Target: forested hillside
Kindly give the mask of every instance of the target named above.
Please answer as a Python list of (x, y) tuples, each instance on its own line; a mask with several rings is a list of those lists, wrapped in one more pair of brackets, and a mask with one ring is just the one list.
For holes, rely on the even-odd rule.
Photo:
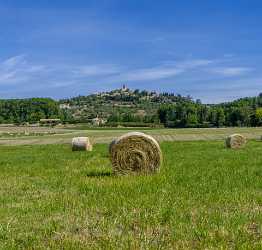
[(33, 124), (43, 118), (60, 118), (62, 122), (71, 123), (92, 123), (93, 120), (100, 119), (104, 121), (99, 125), (108, 126), (158, 126), (162, 125), (168, 127), (212, 127), (235, 126), (262, 126), (262, 94), (256, 97), (244, 98), (231, 102), (214, 105), (206, 104), (202, 104), (200, 100), (195, 101), (189, 96), (185, 97), (171, 93), (160, 93), (135, 90), (133, 91), (125, 88), (108, 92), (76, 97), (57, 101), (47, 98), (18, 99), (0, 100), (0, 123), (13, 123), (20, 124), (28, 122)]
[(157, 94), (156, 92), (152, 92), (135, 90), (134, 91), (124, 88), (116, 90), (109, 92), (89, 95), (87, 96), (81, 96), (70, 99), (60, 100), (60, 106), (63, 110), (67, 110), (75, 120), (82, 121), (90, 121), (95, 118), (98, 117), (105, 119), (109, 124), (124, 123), (159, 123), (158, 112), (157, 112), (161, 104), (171, 104), (191, 101), (191, 97), (183, 97), (179, 95), (164, 93)]
[(256, 97), (245, 98), (226, 103), (215, 105), (202, 104), (200, 100), (195, 101), (189, 96), (185, 97), (171, 93), (162, 93), (158, 94), (154, 92), (124, 89), (120, 89), (109, 92), (77, 97), (60, 101), (61, 107), (69, 112), (71, 117), (80, 121), (84, 120), (89, 121), (94, 118), (98, 117), (106, 119), (108, 125), (130, 125), (139, 124), (143, 125), (150, 124), (162, 124), (167, 127), (212, 127), (235, 126), (262, 126), (262, 94)]

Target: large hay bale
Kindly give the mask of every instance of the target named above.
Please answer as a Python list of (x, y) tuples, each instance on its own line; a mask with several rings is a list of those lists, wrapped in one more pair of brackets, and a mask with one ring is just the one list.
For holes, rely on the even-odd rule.
[(234, 134), (227, 137), (226, 142), (226, 146), (229, 148), (236, 149), (244, 147), (246, 143), (246, 138), (242, 135), (238, 134)]
[(72, 139), (72, 151), (92, 151), (92, 144), (90, 142), (88, 137), (76, 137)]
[(109, 151), (114, 173), (118, 175), (133, 174), (148, 174), (158, 172), (160, 168), (162, 160), (162, 155), (160, 147), (157, 141), (152, 137), (143, 133), (137, 132), (131, 132), (122, 136), (115, 140), (110, 144)]

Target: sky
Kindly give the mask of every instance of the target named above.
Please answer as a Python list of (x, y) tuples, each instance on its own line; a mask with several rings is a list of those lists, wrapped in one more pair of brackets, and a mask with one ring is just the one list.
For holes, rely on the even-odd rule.
[(0, 98), (50, 97), (57, 99), (83, 95), (120, 88), (123, 83), (132, 89), (145, 89), (160, 92), (172, 92), (183, 95), (189, 95), (206, 103), (219, 103), (247, 96), (257, 96), (262, 90), (262, 0), (200, 0), (167, 0), (163, 1), (141, 0), (80, 0), (76, 1), (64, 0), (0, 0)]

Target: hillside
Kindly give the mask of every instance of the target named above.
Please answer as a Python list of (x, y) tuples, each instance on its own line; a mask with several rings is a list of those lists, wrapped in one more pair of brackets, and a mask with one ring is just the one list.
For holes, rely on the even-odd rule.
[(190, 97), (184, 97), (170, 93), (160, 93), (136, 90), (130, 90), (123, 85), (123, 88), (107, 92), (72, 98), (70, 99), (60, 100), (60, 107), (64, 114), (70, 117), (71, 121), (87, 122), (91, 122), (95, 121), (95, 125), (101, 125), (105, 123), (113, 126), (118, 125), (143, 126), (147, 124), (155, 125), (162, 124), (168, 127), (212, 127), (235, 126), (262, 126), (262, 96), (242, 98), (231, 102), (212, 105), (202, 104), (200, 100), (195, 101)]
[(155, 92), (149, 92), (145, 90), (142, 91), (138, 90), (131, 90), (123, 86), (123, 88), (114, 90), (109, 92), (105, 92), (86, 96), (80, 96), (69, 99), (64, 99), (59, 101), (61, 110), (66, 110), (71, 113), (74, 119), (90, 121), (95, 118), (98, 117), (108, 121), (113, 121), (117, 120), (116, 117), (125, 122), (132, 120), (135, 122), (156, 122), (158, 118), (157, 112), (161, 104), (172, 104), (184, 101), (192, 102), (191, 101), (190, 97), (183, 97), (179, 95), (164, 93), (159, 94)]
[(77, 97), (56, 101), (49, 98), (14, 99), (0, 100), (0, 123), (13, 123), (17, 124), (30, 123), (37, 123), (40, 119), (51, 118), (58, 118), (65, 123), (89, 123), (98, 126), (104, 125), (109, 126), (120, 126), (137, 127), (141, 126), (152, 127), (160, 126), (171, 127), (221, 127), (228, 126), (239, 127), (262, 126), (262, 93), (256, 97), (243, 98), (231, 102), (218, 104), (202, 104), (200, 100), (194, 101), (190, 96), (184, 97), (170, 93), (160, 93), (145, 91), (133, 90), (123, 87), (123, 88), (106, 92)]

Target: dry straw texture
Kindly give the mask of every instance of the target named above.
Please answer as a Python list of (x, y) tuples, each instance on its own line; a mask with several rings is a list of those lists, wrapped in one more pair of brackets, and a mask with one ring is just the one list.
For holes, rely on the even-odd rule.
[(246, 143), (246, 138), (243, 136), (239, 134), (232, 134), (234, 135), (230, 135), (226, 140), (226, 146), (229, 148), (236, 149), (244, 147)]
[(111, 143), (109, 148), (110, 154), (110, 158), (113, 166), (113, 170), (115, 174), (119, 175), (132, 174), (148, 174), (158, 172), (160, 168), (162, 160), (162, 155), (160, 147), (157, 141), (152, 137), (139, 132), (132, 132), (126, 134), (115, 140)]
[(72, 151), (92, 151), (92, 144), (90, 142), (88, 137), (76, 137), (72, 139)]

